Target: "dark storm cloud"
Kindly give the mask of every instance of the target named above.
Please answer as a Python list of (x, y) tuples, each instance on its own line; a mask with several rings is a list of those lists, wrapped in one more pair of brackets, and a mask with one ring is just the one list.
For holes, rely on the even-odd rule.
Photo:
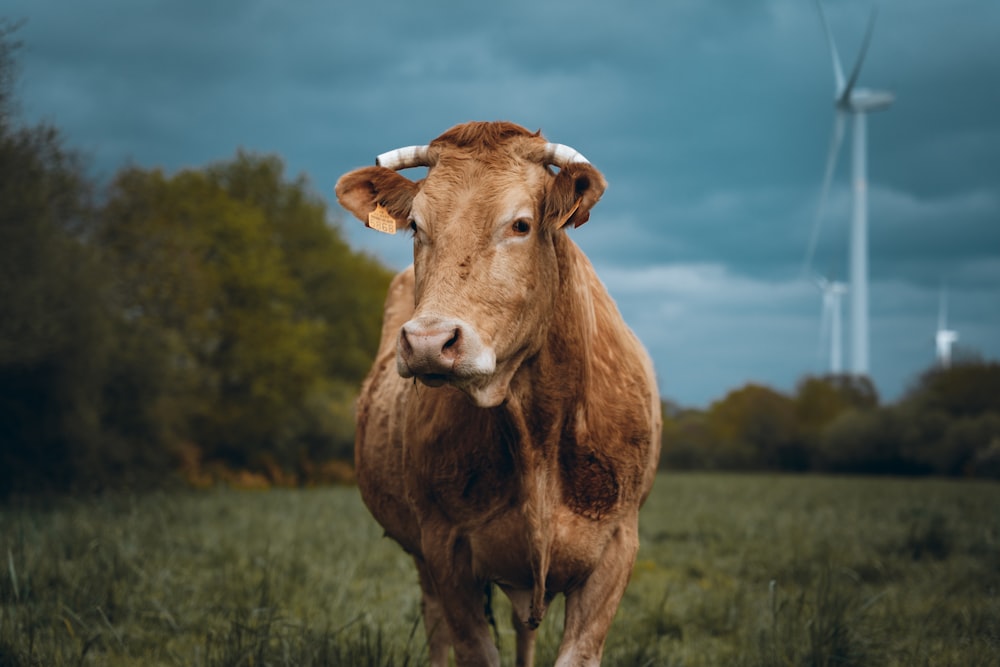
[[(592, 258), (631, 324), (650, 348), (667, 393), (685, 403), (703, 403), (742, 381), (757, 380), (788, 389), (804, 371), (817, 371), (819, 293), (800, 276), (833, 120), (833, 74), (815, 3), (807, 0), (636, 2), (335, 2), (97, 0), (83, 4), (12, 0), (8, 15), (25, 18), (22, 95), (26, 114), (59, 124), (106, 178), (126, 160), (174, 169), (226, 158), (239, 147), (281, 154), (292, 172), (304, 171), (328, 198), (338, 175), (395, 146), (428, 141), (457, 122), (473, 119), (510, 119), (584, 152), (611, 182), (590, 223), (571, 233)], [(947, 281), (962, 345), (1000, 356), (1000, 109), (999, 4), (988, 0), (883, 2), (859, 85), (895, 91), (893, 108), (869, 118), (873, 375), (890, 398), (931, 361), (939, 285)], [(842, 278), (846, 273), (850, 135), (846, 135), (816, 257), (816, 268)], [(872, 6), (865, 0), (828, 0), (824, 5), (846, 69), (852, 66)], [(372, 235), (332, 204), (351, 241), (401, 268), (411, 250), (405, 240)]]

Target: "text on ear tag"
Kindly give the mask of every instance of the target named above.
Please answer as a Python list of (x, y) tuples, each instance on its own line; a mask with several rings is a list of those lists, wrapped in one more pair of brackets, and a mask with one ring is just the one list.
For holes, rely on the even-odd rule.
[(384, 206), (378, 203), (375, 209), (369, 213), (367, 226), (378, 231), (389, 234), (396, 234), (396, 221), (389, 213)]

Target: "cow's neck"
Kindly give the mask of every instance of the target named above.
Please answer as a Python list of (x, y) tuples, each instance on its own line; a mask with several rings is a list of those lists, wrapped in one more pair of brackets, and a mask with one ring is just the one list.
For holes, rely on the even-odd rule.
[(549, 569), (552, 548), (554, 511), (561, 504), (565, 504), (564, 480), (560, 474), (560, 461), (566, 459), (567, 451), (578, 449), (577, 437), (587, 414), (586, 397), (591, 368), (590, 360), (596, 325), (590, 268), (582, 254), (568, 238), (560, 237), (556, 245), (558, 268), (558, 284), (552, 320), (544, 343), (538, 353), (526, 361), (514, 379), (511, 396), (505, 407), (509, 425), (516, 435), (511, 441), (513, 457), (519, 470), (521, 504), (524, 511), (534, 584), (529, 618), (523, 620), (532, 625), (540, 622), (547, 606), (544, 583)]
[(596, 278), (585, 256), (566, 235), (556, 237), (557, 283), (552, 314), (544, 340), (539, 351), (525, 361), (512, 382), (512, 407), (526, 411), (530, 426), (542, 428), (531, 433), (547, 432), (546, 427), (560, 409), (576, 408), (586, 399), (593, 357), (592, 352), (597, 325), (595, 309), (595, 298), (600, 298), (594, 292)]

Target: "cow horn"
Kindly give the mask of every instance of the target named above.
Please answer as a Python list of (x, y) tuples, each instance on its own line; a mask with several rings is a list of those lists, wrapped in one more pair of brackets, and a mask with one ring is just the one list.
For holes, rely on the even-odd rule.
[(574, 163), (582, 163), (589, 164), (589, 162), (584, 156), (574, 149), (566, 145), (553, 143), (547, 143), (545, 151), (545, 163), (561, 167)]
[(398, 170), (412, 167), (425, 166), (429, 166), (428, 146), (425, 145), (421, 146), (411, 146), (400, 148), (381, 154), (376, 157), (376, 165), (393, 170)]

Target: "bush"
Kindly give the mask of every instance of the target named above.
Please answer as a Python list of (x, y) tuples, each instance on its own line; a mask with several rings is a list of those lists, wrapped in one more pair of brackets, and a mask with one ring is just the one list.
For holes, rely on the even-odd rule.
[(837, 472), (866, 473), (881, 474), (902, 472), (906, 466), (901, 454), (901, 434), (905, 428), (898, 411), (886, 408), (872, 411), (851, 410), (837, 418), (824, 433), (817, 453), (817, 468)]

